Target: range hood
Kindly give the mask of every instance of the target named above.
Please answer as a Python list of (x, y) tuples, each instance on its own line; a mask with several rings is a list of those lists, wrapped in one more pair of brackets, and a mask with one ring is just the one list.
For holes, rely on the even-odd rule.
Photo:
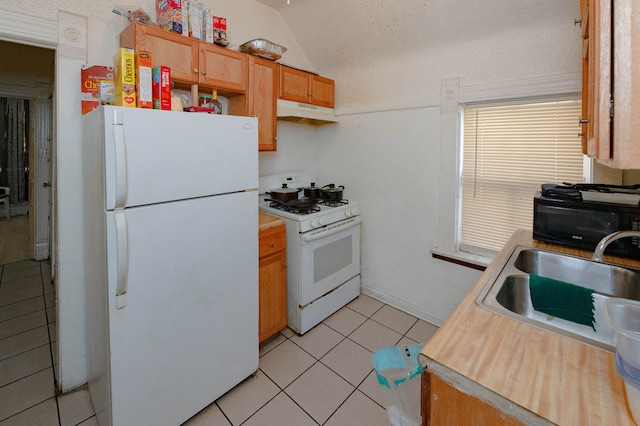
[(277, 101), (277, 116), (278, 120), (292, 121), (300, 123), (317, 124), (325, 124), (338, 122), (338, 119), (335, 117), (333, 109), (314, 105), (279, 99)]

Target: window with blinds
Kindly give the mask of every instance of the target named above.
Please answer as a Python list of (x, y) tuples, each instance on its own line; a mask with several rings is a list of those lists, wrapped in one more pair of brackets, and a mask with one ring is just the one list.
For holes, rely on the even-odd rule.
[(542, 101), (536, 102), (530, 100), (526, 103), (469, 105), (463, 107), (462, 152), (460, 250), (478, 254), (493, 254), (501, 249), (516, 228), (532, 229), (533, 198), (542, 183), (583, 182), (583, 156), (581, 149), (579, 118), (581, 114), (581, 104), (580, 100)]

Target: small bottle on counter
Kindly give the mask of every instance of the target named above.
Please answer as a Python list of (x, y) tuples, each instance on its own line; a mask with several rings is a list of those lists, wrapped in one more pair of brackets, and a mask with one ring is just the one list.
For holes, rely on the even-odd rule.
[(211, 97), (210, 95), (199, 95), (199, 106), (204, 107), (210, 107)]
[(215, 114), (222, 114), (222, 106), (218, 99), (217, 89), (214, 88), (212, 91), (211, 101), (210, 102)]

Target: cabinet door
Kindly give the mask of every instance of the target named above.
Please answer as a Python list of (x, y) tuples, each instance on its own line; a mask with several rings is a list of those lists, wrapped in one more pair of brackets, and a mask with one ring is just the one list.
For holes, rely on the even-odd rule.
[(152, 66), (169, 66), (171, 79), (191, 83), (198, 83), (198, 41), (190, 38), (157, 28), (133, 22), (121, 35), (120, 46), (129, 47), (137, 51), (147, 51), (152, 53)]
[(640, 132), (640, 96), (640, 49), (637, 45), (640, 41), (640, 3), (636, 0), (616, 0), (613, 9), (613, 48), (614, 52), (613, 67), (613, 90), (614, 112), (612, 135), (614, 139), (613, 153), (613, 161), (614, 167), (622, 169), (640, 169), (640, 143), (638, 139)]
[(242, 53), (225, 49), (209, 43), (202, 42), (200, 45), (200, 75), (199, 82), (204, 85), (221, 89), (225, 89), (238, 92), (246, 92), (247, 88), (248, 64), (248, 60), (247, 55)]
[(611, 0), (588, 0), (589, 28), (588, 69), (589, 87), (591, 92), (588, 96), (589, 117), (590, 137), (588, 141), (588, 148), (589, 154), (599, 159), (612, 159), (611, 120), (611, 109), (610, 105), (611, 95), (611, 57), (612, 53), (611, 22), (612, 13), (611, 6)]
[(277, 126), (276, 107), (277, 109), (278, 68), (277, 64), (271, 61), (253, 56), (249, 58), (250, 77), (249, 114), (258, 118), (258, 126), (259, 151), (276, 151)]
[(282, 99), (288, 100), (296, 102), (308, 103), (310, 95), (309, 84), (309, 73), (285, 66), (280, 66), (280, 80), (279, 97)]
[(589, 30), (589, 4), (591, 0), (581, 0), (580, 4), (581, 10), (582, 49), (582, 111), (580, 120), (582, 129), (581, 133), (582, 149), (583, 154), (588, 155), (588, 142), (593, 136), (593, 108), (592, 104), (593, 98), (593, 66), (590, 66), (590, 51), (593, 47), (589, 42), (590, 33)]
[(464, 393), (453, 387), (434, 374), (425, 369), (422, 374), (422, 416), (424, 425), (465, 425), (492, 426), (496, 425), (515, 426), (524, 424), (517, 419), (502, 412), (495, 407), (470, 395)]
[(260, 259), (259, 264), (259, 341), (261, 342), (284, 328), (287, 324), (286, 256), (286, 251), (285, 250)]
[(334, 108), (334, 80), (324, 77), (316, 75), (310, 75), (311, 92), (311, 99), (310, 103), (316, 105), (330, 108)]

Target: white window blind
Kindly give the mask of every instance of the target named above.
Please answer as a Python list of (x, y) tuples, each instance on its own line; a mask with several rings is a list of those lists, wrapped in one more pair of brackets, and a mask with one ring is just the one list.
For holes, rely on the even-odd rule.
[(463, 129), (462, 180), (460, 249), (478, 254), (494, 253), (502, 248), (515, 229), (519, 228), (532, 229), (533, 198), (542, 183), (583, 182), (583, 156), (581, 149), (579, 120), (581, 112), (581, 102), (577, 100), (551, 102), (547, 101), (505, 105), (472, 105), (463, 107)]

